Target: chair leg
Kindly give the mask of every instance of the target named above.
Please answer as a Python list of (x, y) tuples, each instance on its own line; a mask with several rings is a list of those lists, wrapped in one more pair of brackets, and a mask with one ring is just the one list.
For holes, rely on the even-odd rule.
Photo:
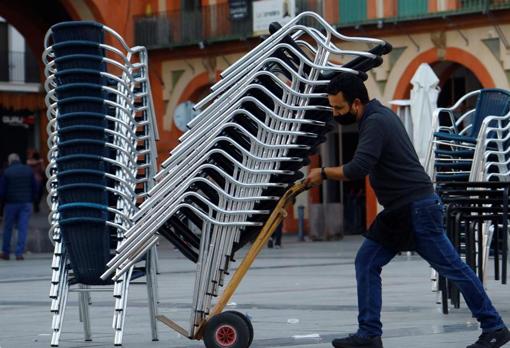
[(438, 284), (438, 275), (437, 271), (431, 268), (431, 275), (430, 277), (432, 284), (431, 288), (432, 292), (437, 292), (439, 287)]
[(115, 305), (113, 323), (113, 327), (115, 335), (114, 340), (114, 346), (122, 346), (123, 332), (125, 321), (129, 285), (133, 269), (132, 266), (126, 274), (125, 274), (116, 282), (115, 286), (118, 292), (116, 292), (114, 288), (114, 294), (117, 293), (115, 301)]
[(441, 295), (442, 313), (444, 314), (448, 314), (449, 310), (448, 305), (448, 284), (447, 279), (439, 275), (438, 278), (438, 282)]
[[(79, 291), (79, 306), (80, 320), (83, 324), (84, 332), (84, 341), (92, 341), (89, 305), (89, 300), (90, 296), (89, 292)], [(80, 289), (87, 289), (87, 285), (80, 284)]]
[(501, 280), (502, 284), (507, 284), (507, 268), (508, 270), (507, 264), (509, 259), (508, 256), (508, 252), (510, 244), (510, 239), (508, 235), (509, 231), (508, 230), (508, 222), (506, 218), (507, 215), (505, 214), (505, 218), (503, 224), (501, 232), (502, 238), (502, 249), (501, 254), (502, 252), (501, 260), (502, 264), (501, 265)]
[[(489, 252), (492, 243), (494, 254), (494, 268), (495, 280), (500, 280), (500, 267), (501, 247), (502, 247), (501, 243), (502, 239), (499, 224), (497, 220), (493, 222), (492, 228), (493, 226), (492, 233), (492, 241), (489, 241)], [(487, 260), (489, 257), (487, 255)]]
[[(69, 287), (68, 280), (67, 259), (67, 254), (63, 251), (61, 255), (56, 255), (59, 257), (58, 268), (54, 268), (52, 274), (52, 288), (50, 291), (50, 297), (52, 297), (51, 312), (53, 313), (51, 346), (56, 348), (59, 344), (59, 341), (62, 329), (68, 294)], [(62, 247), (58, 241), (55, 245), (55, 249)], [(56, 283), (53, 279), (57, 279)]]
[(152, 250), (153, 255), (152, 257), (154, 261), (154, 271), (156, 275), (159, 274), (160, 274), (159, 267), (159, 258), (157, 246), (159, 245), (159, 241), (151, 250)]
[(502, 284), (507, 284), (507, 265), (508, 259), (509, 239), (508, 232), (509, 234), (508, 225), (508, 212), (509, 194), (509, 190), (508, 186), (504, 189), (503, 202), (503, 212), (502, 227), (501, 234), (503, 239), (502, 242), (502, 255), (501, 259), (502, 263), (501, 268), (501, 280)]
[[(482, 267), (483, 273), (483, 281), (484, 287), (486, 287), (487, 281), (487, 266), (489, 261), (490, 247), (493, 239), (494, 233), (494, 229), (490, 227), (490, 223), (484, 223), (483, 226), (482, 242), (483, 246), (483, 263)], [(498, 272), (496, 272), (496, 281), (499, 275)], [(500, 241), (496, 240), (496, 244)]]
[(157, 259), (156, 247), (154, 247), (147, 253), (146, 268), (146, 280), (148, 297), (149, 307), (149, 312), (151, 328), (152, 340), (154, 341), (158, 341), (157, 320), (156, 321), (157, 311), (158, 296), (157, 291), (157, 280), (156, 276), (157, 266), (156, 268), (157, 262), (156, 257)]

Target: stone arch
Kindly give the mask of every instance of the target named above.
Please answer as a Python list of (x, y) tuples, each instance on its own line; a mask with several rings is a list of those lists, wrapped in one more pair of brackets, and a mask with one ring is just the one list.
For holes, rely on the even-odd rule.
[(393, 95), (393, 99), (404, 99), (408, 97), (410, 92), (411, 86), (410, 82), (414, 74), (421, 63), (425, 63), (432, 64), (441, 60), (445, 60), (457, 63), (465, 67), (472, 72), (480, 82), (484, 88), (490, 88), (495, 87), (495, 82), (485, 66), (483, 64), (477, 57), (462, 49), (454, 47), (447, 47), (443, 59), (441, 59), (438, 54), (438, 49), (434, 48), (428, 50), (416, 56), (407, 66), (400, 78)]

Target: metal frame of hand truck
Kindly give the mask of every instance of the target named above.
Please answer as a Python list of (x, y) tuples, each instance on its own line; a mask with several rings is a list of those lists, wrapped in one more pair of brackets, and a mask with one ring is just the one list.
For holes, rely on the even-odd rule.
[(291, 203), (297, 195), (310, 188), (302, 182), (295, 184), (289, 188), (273, 210), (260, 232), (240, 264), (225, 287), (206, 319), (201, 322), (194, 335), (190, 336), (187, 330), (182, 327), (175, 322), (164, 315), (158, 315), (157, 319), (164, 324), (182, 335), (191, 339), (198, 340), (203, 339), (206, 327), (209, 320), (223, 311), (258, 255), (265, 246), (274, 231), (286, 216), (286, 207)]

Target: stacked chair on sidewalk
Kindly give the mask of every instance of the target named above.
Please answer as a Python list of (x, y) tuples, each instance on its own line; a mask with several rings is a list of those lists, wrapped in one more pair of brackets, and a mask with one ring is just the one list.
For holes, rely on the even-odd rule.
[[(436, 189), (445, 204), (445, 225), (449, 237), (460, 254), (477, 274), (482, 282), (486, 279), (486, 269), (491, 245), (494, 255), (494, 268), (496, 281), (500, 279), (505, 285), (507, 278), (508, 225), (508, 203), (510, 164), (510, 92), (498, 89), (487, 89), (469, 93), (458, 101), (454, 107), (447, 109), (438, 109), (434, 117), (436, 133), (430, 147), (427, 166), (429, 173), (436, 183)], [(443, 312), (448, 313), (448, 298), (457, 309), (460, 304), (459, 291), (443, 277), (437, 277), (435, 288), (440, 291)], [(469, 109), (469, 98), (476, 98), (475, 108)], [(463, 106), (464, 110), (455, 116), (455, 110)], [(446, 122), (439, 117), (447, 112)]]
[(115, 345), (121, 345), (126, 311), (128, 290), (131, 280), (146, 276), (153, 339), (157, 340), (156, 321), (157, 286), (155, 277), (156, 259), (155, 248), (146, 251), (140, 263), (131, 267), (122, 277), (101, 279), (100, 275), (106, 270), (106, 265), (123, 242), (125, 233), (132, 226), (132, 219), (154, 183), (156, 156), (155, 142), (158, 137), (148, 77), (147, 53), (144, 47), (129, 48), (120, 36), (110, 29), (98, 23), (84, 21), (55, 24), (46, 34), (43, 58), (45, 64), (49, 145), (49, 164), (47, 168), (51, 227), (50, 236), (55, 246), (50, 294), (53, 317), (51, 346), (58, 346), (69, 292), (76, 291), (79, 295), (79, 316), (84, 326), (85, 340), (91, 340), (89, 307), (91, 291), (113, 291), (115, 302), (113, 321)]
[(433, 134), (433, 138), (429, 147), (428, 158), (426, 168), (436, 182), (457, 181), (468, 181), (474, 156), (475, 149), (484, 119), (489, 116), (501, 116), (506, 115), (510, 107), (510, 92), (499, 89), (481, 89), (467, 94), (457, 101), (455, 105), (450, 108), (440, 108), (435, 111), (433, 129), (437, 130)]
[[(166, 238), (189, 259), (197, 264), (189, 331), (167, 319), (162, 321), (188, 338), (203, 338), (207, 347), (228, 347), (233, 337), (239, 338), (236, 347), (248, 347), (253, 339), (253, 329), (248, 319), (239, 313), (229, 311), (210, 316), (213, 298), (218, 296), (237, 250), (257, 237), (277, 203), (291, 184), (303, 177), (299, 169), (308, 164), (308, 156), (316, 151), (325, 138), (324, 134), (332, 128), (332, 113), (327, 101), (326, 87), (332, 77), (340, 73), (352, 73), (366, 79), (366, 71), (381, 64), (381, 56), (391, 51), (391, 46), (381, 40), (342, 36), (317, 14), (306, 11), (282, 27), (277, 24), (270, 25), (271, 36), (222, 73), (221, 80), (212, 87), (212, 93), (196, 105), (201, 112), (188, 125), (189, 130), (181, 136), (179, 145), (173, 149), (157, 175), (158, 184), (149, 191), (149, 197), (133, 217), (134, 223), (126, 233), (125, 242), (119, 247), (117, 256), (108, 263), (110, 269), (103, 276), (119, 279), (156, 243), (160, 235)], [(345, 41), (367, 44), (373, 47), (370, 51), (350, 51), (339, 48), (333, 38), (341, 44)], [(314, 26), (304, 26), (303, 22)]]

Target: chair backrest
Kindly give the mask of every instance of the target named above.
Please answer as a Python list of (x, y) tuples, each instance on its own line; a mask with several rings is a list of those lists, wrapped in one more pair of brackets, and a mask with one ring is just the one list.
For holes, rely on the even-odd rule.
[(487, 181), (510, 181), (510, 122), (510, 115), (508, 115), (504, 118), (490, 122), (486, 135), (484, 161), (484, 176)]
[(488, 117), (482, 123), (479, 134), (473, 159), (473, 164), (470, 175), (470, 181), (510, 181), (510, 112), (503, 116)]
[(485, 117), (490, 116), (502, 116), (508, 113), (510, 106), (510, 92), (505, 90), (492, 88), (490, 89), (482, 89), (477, 101), (476, 110), (473, 118), (472, 127), (470, 133), (470, 137), (477, 137), (482, 123)]

